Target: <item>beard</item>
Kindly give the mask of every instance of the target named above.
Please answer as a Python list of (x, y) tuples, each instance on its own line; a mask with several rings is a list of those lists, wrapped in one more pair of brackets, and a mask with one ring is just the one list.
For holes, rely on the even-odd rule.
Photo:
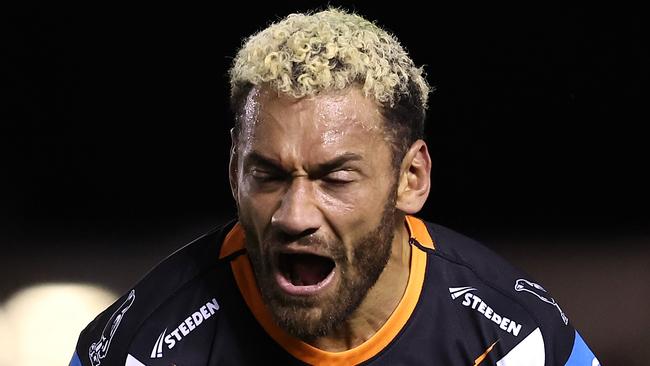
[(256, 238), (252, 225), (240, 215), (240, 222), (246, 234), (246, 247), (262, 297), (278, 325), (295, 337), (307, 341), (330, 334), (347, 319), (359, 306), (376, 282), (388, 262), (391, 252), (396, 216), (395, 201), (393, 197), (385, 206), (379, 224), (352, 244), (352, 251), (346, 251), (345, 245), (339, 240), (326, 240), (313, 234), (293, 241), (308, 246), (317, 246), (334, 261), (339, 280), (333, 284), (337, 287), (317, 296), (291, 296), (280, 289), (275, 279), (271, 247), (283, 244), (280, 234), (276, 239), (265, 240), (264, 246)]

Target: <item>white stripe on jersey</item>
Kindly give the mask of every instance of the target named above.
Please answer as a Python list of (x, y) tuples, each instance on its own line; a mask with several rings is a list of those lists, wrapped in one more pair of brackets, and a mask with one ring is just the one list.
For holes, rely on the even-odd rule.
[(141, 362), (134, 357), (130, 354), (128, 354), (127, 357), (126, 361), (125, 366), (147, 366)]
[(497, 361), (497, 366), (544, 366), (545, 362), (545, 351), (543, 337), (540, 329), (538, 327), (499, 361)]

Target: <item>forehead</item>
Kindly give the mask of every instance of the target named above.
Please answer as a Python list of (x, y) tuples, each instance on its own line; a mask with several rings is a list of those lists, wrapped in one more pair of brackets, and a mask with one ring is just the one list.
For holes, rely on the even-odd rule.
[(323, 93), (316, 96), (297, 99), (286, 95), (281, 95), (263, 88), (254, 88), (248, 95), (242, 113), (241, 139), (245, 145), (270, 143), (275, 144), (281, 143), (294, 144), (301, 141), (311, 143), (313, 148), (349, 143), (365, 145), (387, 140), (384, 135), (384, 120), (379, 106), (374, 100), (364, 96), (360, 88), (350, 88), (340, 91)]

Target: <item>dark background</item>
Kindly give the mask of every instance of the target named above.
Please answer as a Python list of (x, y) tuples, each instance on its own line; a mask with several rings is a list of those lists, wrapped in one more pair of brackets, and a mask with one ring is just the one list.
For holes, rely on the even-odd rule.
[[(437, 89), (431, 94), (427, 138), (433, 161), (433, 189), (421, 216), (481, 240), (535, 276), (555, 294), (604, 365), (637, 365), (650, 356), (642, 344), (650, 341), (650, 320), (643, 302), (649, 300), (650, 221), (647, 171), (648, 145), (646, 132), (650, 55), (639, 9), (483, 8), (427, 6), (406, 2), (381, 6), (377, 2), (353, 5), (332, 1), (354, 9), (395, 33), (418, 64), (424, 64), (430, 83)], [(287, 13), (321, 6), (318, 2), (252, 4), (244, 2), (218, 6), (26, 6), (1, 9), (2, 99), (0, 103), (0, 242), (2, 246), (0, 302), (22, 286), (45, 281), (77, 281), (99, 283), (118, 292), (126, 291), (149, 267), (191, 238), (235, 215), (226, 175), (231, 119), (227, 103), (229, 90), (226, 72), (243, 38)]]

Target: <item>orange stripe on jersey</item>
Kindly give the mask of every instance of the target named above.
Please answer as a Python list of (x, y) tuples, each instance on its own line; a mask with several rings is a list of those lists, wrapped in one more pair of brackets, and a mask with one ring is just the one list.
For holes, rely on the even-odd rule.
[(474, 362), (474, 365), (472, 366), (478, 366), (487, 356), (489, 352), (491, 352), (495, 345), (497, 344), (498, 340), (492, 344), (492, 345), (487, 348), (485, 352), (478, 357)]
[(406, 216), (406, 223), (412, 238), (416, 240), (423, 246), (430, 249), (435, 249), (435, 245), (423, 221), (419, 219), (412, 216)]
[[(395, 309), (384, 325), (369, 339), (355, 348), (341, 352), (327, 352), (312, 346), (288, 334), (275, 323), (269, 310), (264, 303), (260, 294), (248, 256), (244, 255), (236, 257), (231, 263), (232, 270), (238, 287), (247, 305), (261, 326), (279, 345), (296, 358), (306, 363), (316, 365), (331, 365), (356, 364), (364, 362), (378, 354), (393, 340), (408, 321), (418, 302), (424, 281), (426, 266), (426, 253), (414, 245), (411, 252), (410, 273), (404, 295)], [(238, 223), (226, 237), (221, 253), (220, 257), (230, 254), (244, 247), (244, 237), (242, 228)], [(411, 236), (424, 246), (433, 248), (433, 243), (423, 223), (419, 220), (411, 217), (407, 217), (407, 224)]]
[(244, 248), (244, 232), (241, 228), (239, 223), (237, 223), (226, 236), (220, 251), (219, 257), (220, 259), (232, 254), (237, 251)]

